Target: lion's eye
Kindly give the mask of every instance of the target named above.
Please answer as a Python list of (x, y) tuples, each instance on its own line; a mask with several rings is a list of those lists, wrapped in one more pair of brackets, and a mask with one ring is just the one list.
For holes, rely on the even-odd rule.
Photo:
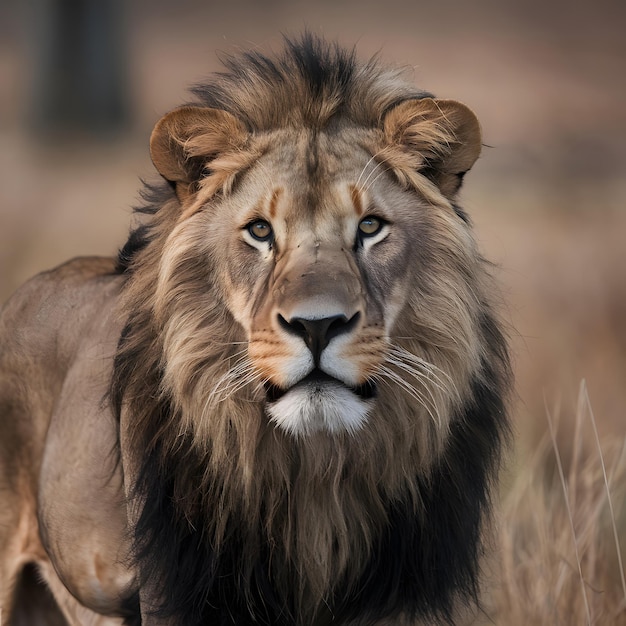
[(360, 221), (358, 226), (359, 232), (360, 237), (371, 237), (379, 233), (383, 227), (385, 223), (380, 219), (372, 216), (364, 218)]
[(259, 241), (264, 242), (271, 241), (273, 237), (273, 231), (271, 225), (267, 221), (263, 220), (255, 220), (248, 225), (247, 228), (248, 231), (253, 238)]

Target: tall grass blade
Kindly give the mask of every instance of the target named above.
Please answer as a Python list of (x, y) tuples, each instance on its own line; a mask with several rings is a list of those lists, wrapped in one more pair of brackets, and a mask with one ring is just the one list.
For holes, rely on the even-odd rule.
[(546, 405), (546, 412), (552, 444), (555, 456), (564, 498), (572, 536), (583, 598), (588, 626), (592, 625), (591, 613), (587, 596), (586, 584), (583, 576), (582, 567), (574, 521), (571, 507), (562, 463), (560, 453), (558, 446), (552, 417)]

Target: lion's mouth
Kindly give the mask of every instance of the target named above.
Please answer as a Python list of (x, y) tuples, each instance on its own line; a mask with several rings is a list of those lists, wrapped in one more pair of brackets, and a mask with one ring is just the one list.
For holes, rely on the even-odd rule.
[(307, 387), (317, 391), (321, 391), (330, 384), (341, 385), (363, 400), (369, 400), (375, 397), (377, 392), (377, 388), (374, 382), (369, 380), (362, 384), (355, 386), (349, 386), (339, 379), (331, 376), (324, 372), (319, 368), (315, 368), (305, 377), (289, 388), (283, 388), (269, 382), (265, 384), (266, 395), (268, 402), (272, 403), (277, 401), (290, 391), (297, 388)]

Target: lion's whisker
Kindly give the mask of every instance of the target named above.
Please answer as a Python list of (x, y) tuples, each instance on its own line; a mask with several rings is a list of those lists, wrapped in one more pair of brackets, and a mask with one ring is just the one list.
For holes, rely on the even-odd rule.
[(418, 369), (427, 373), (439, 381), (445, 388), (442, 377), (449, 383), (454, 384), (449, 374), (434, 364), (404, 349), (392, 346), (390, 352), (393, 356), (404, 363), (409, 363)]
[(423, 406), (429, 415), (435, 425), (441, 427), (442, 421), (437, 407), (435, 403), (430, 404), (425, 396), (407, 381), (398, 375), (397, 373), (383, 365), (379, 367), (379, 374), (394, 382), (400, 386)]
[[(438, 403), (434, 393), (429, 384), (427, 384), (430, 380), (421, 374), (410, 369), (406, 368), (401, 364), (396, 363), (390, 360), (389, 362), (402, 368), (406, 372), (410, 374), (417, 380), (420, 385), (425, 391), (425, 397), (427, 396), (431, 405), (434, 407), (438, 407), (440, 403)], [(403, 379), (407, 384), (411, 384), (408, 380)], [(415, 389), (415, 385), (411, 385)], [(439, 387), (440, 391), (442, 389)], [(437, 411), (439, 413), (438, 408)]]
[(426, 383), (430, 383), (444, 394), (448, 394), (448, 390), (439, 377), (431, 370), (424, 368), (425, 372), (412, 366), (402, 360), (389, 355), (386, 360), (391, 363), (401, 368), (402, 370), (418, 379), (425, 384), (423, 385), (429, 389), (431, 388), (426, 385)]
[[(366, 163), (362, 169), (356, 182), (355, 183), (355, 187), (361, 191), (362, 191), (364, 187), (359, 188), (360, 181), (369, 166), (379, 155), (382, 151), (378, 151), (370, 157), (370, 158)], [(367, 184), (367, 180), (372, 173), (378, 168), (381, 163), (379, 162), (375, 165), (363, 185)]]
[(213, 390), (211, 395), (215, 395), (217, 402), (223, 402), (228, 396), (233, 395), (258, 378), (258, 374), (250, 369), (243, 369), (241, 372), (233, 373), (229, 376), (224, 378), (223, 383), (220, 387)]
[[(388, 166), (383, 169), (371, 180), (367, 186), (363, 191), (365, 193), (377, 182), (379, 178), (391, 170), (392, 170), (392, 166)], [(370, 177), (368, 175), (368, 181)], [(367, 179), (366, 182), (367, 184)]]
[(206, 413), (215, 402), (219, 403), (225, 400), (229, 396), (235, 394), (247, 385), (259, 378), (259, 374), (253, 368), (246, 351), (242, 351), (243, 356), (228, 370), (217, 380), (207, 398), (204, 405), (203, 412)]
[(430, 362), (420, 357), (397, 345), (390, 345), (390, 352), (403, 361), (409, 361), (417, 367), (426, 371), (434, 377), (442, 386), (446, 393), (452, 392), (458, 398), (460, 395), (454, 380), (449, 373)]

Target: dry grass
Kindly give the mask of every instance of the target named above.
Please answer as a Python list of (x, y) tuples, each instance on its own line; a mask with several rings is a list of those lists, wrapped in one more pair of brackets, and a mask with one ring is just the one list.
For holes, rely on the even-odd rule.
[[(548, 432), (526, 465), (518, 468), (513, 486), (504, 499), (494, 560), (490, 567), (491, 579), (487, 584), (489, 595), (487, 599), (485, 624), (492, 623), (505, 626), (540, 625), (558, 626), (587, 625), (616, 626), (626, 624), (626, 586), (623, 563), (626, 540), (626, 444), (618, 441), (600, 442), (584, 382), (580, 389), (578, 405), (573, 416), (573, 429), (562, 427), (569, 417), (558, 410), (547, 409)], [(558, 421), (562, 424), (561, 433), (569, 433), (570, 442), (559, 436)]]

